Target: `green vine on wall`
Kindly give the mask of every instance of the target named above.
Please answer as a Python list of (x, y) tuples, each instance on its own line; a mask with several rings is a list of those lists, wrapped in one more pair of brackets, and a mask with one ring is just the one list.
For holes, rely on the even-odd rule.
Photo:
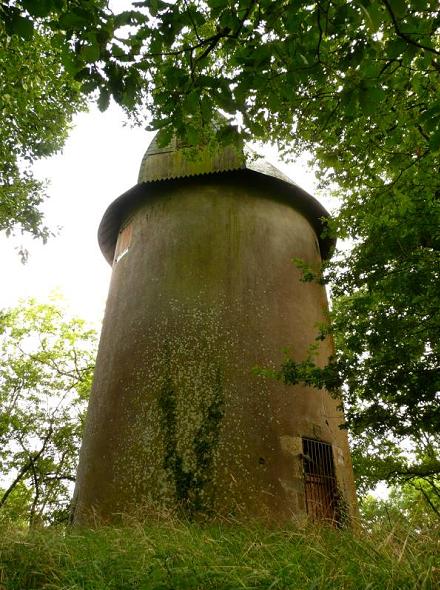
[(224, 414), (223, 403), (223, 383), (220, 369), (217, 369), (212, 392), (212, 399), (205, 416), (195, 434), (192, 443), (195, 460), (193, 471), (184, 466), (184, 462), (178, 450), (178, 434), (176, 392), (168, 369), (164, 383), (157, 402), (161, 413), (161, 425), (163, 433), (165, 448), (163, 463), (163, 467), (171, 476), (175, 489), (176, 502), (190, 516), (196, 513), (205, 513), (210, 511), (213, 499), (205, 493), (213, 473), (214, 452), (218, 443), (222, 418)]
[(224, 413), (223, 381), (220, 369), (217, 367), (214, 384), (212, 400), (208, 408), (206, 416), (202, 422), (194, 438), (193, 445), (196, 461), (197, 484), (196, 488), (198, 492), (195, 499), (196, 504), (195, 508), (200, 511), (206, 510), (209, 505), (212, 505), (212, 497), (209, 502), (207, 497), (202, 497), (201, 492), (206, 491), (207, 485), (212, 479), (214, 456), (214, 451), (217, 446), (220, 434), (221, 423)]

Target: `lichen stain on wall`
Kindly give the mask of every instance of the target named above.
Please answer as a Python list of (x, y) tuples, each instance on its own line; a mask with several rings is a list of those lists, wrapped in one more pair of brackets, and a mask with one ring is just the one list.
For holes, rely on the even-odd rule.
[(155, 326), (155, 344), (145, 356), (141, 368), (137, 368), (127, 381), (131, 383), (130, 388), (135, 390), (136, 406), (135, 417), (130, 419), (131, 426), (115, 470), (115, 479), (122, 478), (132, 486), (133, 497), (144, 498), (146, 502), (172, 507), (177, 506), (191, 516), (196, 513), (209, 513), (213, 510), (216, 464), (224, 410), (224, 366), (226, 347), (218, 314), (212, 308), (202, 311), (199, 305), (187, 307), (172, 301), (173, 314), (179, 321), (179, 329), (174, 331), (169, 315), (157, 319)]

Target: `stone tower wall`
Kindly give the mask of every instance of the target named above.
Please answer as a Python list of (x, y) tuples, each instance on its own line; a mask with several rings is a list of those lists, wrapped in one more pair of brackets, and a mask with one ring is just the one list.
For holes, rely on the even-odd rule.
[[(126, 215), (119, 235), (75, 493), (75, 521), (86, 524), (92, 518), (112, 519), (115, 513), (141, 514), (143, 507), (159, 505), (187, 510), (191, 513), (218, 514), (266, 518), (279, 523), (305, 514), (302, 436), (331, 443), (339, 489), (350, 512), (354, 512), (354, 486), (346, 433), (338, 428), (343, 419), (336, 401), (323, 391), (301, 386), (292, 387), (254, 374), (253, 367), (279, 367), (286, 350), (297, 360), (303, 359), (315, 337), (317, 324), (326, 320), (327, 301), (324, 287), (314, 283), (303, 283), (292, 259), (297, 257), (314, 266), (320, 263), (319, 243), (311, 224), (302, 214), (255, 181), (236, 182), (210, 175), (170, 185)], [(318, 359), (323, 365), (332, 351), (331, 341), (321, 342)]]

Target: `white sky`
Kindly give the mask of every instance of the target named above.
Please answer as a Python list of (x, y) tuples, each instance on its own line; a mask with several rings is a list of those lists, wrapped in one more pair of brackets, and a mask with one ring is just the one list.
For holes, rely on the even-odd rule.
[[(62, 153), (37, 163), (33, 169), (40, 179), (48, 178), (50, 184), (48, 190), (50, 198), (45, 204), (46, 221), (51, 229), (61, 228), (57, 237), (50, 239), (46, 245), (34, 240), (19, 237), (10, 239), (0, 234), (0, 246), (3, 284), (0, 290), (0, 308), (15, 306), (20, 298), (33, 296), (41, 300), (46, 299), (52, 291), (59, 290), (63, 295), (70, 310), (75, 314), (99, 325), (103, 314), (111, 270), (99, 249), (96, 236), (99, 223), (106, 208), (112, 201), (135, 184), (142, 157), (153, 135), (138, 127), (134, 128), (123, 124), (124, 114), (113, 104), (105, 113), (101, 113), (94, 107), (88, 112), (75, 116), (73, 129)], [(307, 167), (306, 161), (294, 165), (286, 165), (277, 161), (275, 149), (266, 149), (264, 154), (298, 184), (313, 194), (315, 187), (314, 173)], [(23, 243), (31, 253), (26, 265), (22, 265), (16, 248)], [(325, 204), (328, 208), (332, 204), (326, 200)]]

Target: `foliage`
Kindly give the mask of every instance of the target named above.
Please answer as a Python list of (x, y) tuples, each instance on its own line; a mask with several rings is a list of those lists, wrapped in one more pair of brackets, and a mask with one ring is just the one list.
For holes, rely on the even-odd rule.
[[(5, 230), (9, 233), (19, 230), (44, 239), (48, 237), (49, 231), (44, 225), (40, 206), (45, 196), (45, 185), (33, 176), (31, 163), (40, 158), (52, 155), (61, 149), (65, 141), (72, 115), (83, 108), (84, 102), (80, 95), (80, 84), (65, 72), (61, 62), (60, 51), (56, 46), (53, 38), (45, 31), (37, 29), (31, 34), (22, 20), (16, 20), (16, 29), (4, 25), (0, 18), (0, 110), (2, 123), (0, 127), (0, 230)], [(0, 2), (0, 17), (4, 14), (5, 6)]]
[[(404, 3), (399, 0), (326, 0), (322, 2), (255, 0), (142, 0), (127, 3), (129, 9), (113, 13), (104, 0), (2, 0), (3, 19), (7, 32), (25, 38), (40, 28), (53, 33), (53, 44), (60, 49), (64, 68), (82, 84), (82, 91), (97, 96), (100, 109), (106, 109), (111, 96), (132, 116), (145, 114), (144, 105), (150, 109), (154, 127), (160, 129), (164, 144), (175, 130), (188, 143), (197, 142), (204, 126), (209, 126), (219, 110), (242, 121), (242, 134), (250, 139), (276, 140), (287, 154), (310, 147), (316, 154), (321, 171), (347, 191), (376, 183), (381, 187), (402, 172), (414, 167), (430, 170), (431, 156), (440, 149), (440, 110), (436, 93), (440, 68), (437, 29), (439, 16), (437, 4), (432, 0), (414, 0)], [(216, 132), (221, 140), (232, 141), (232, 136), (224, 126)]]
[(438, 565), (437, 538), (424, 531), (417, 534), (407, 529), (387, 533), (359, 534), (323, 527), (274, 529), (255, 524), (224, 523), (207, 527), (179, 522), (168, 518), (165, 522), (130, 523), (120, 528), (99, 528), (95, 530), (32, 530), (26, 534), (15, 531), (4, 531), (0, 536), (0, 552), (2, 556), (2, 586), (6, 590), (85, 588), (92, 590), (146, 588), (153, 590), (169, 588), (190, 589), (213, 589), (318, 590), (375, 588), (381, 590), (434, 589), (438, 581)]
[[(309, 357), (302, 361), (287, 359), (280, 370), (271, 375), (290, 384), (301, 382), (313, 387), (326, 387), (334, 396), (343, 398), (346, 422), (351, 432), (353, 462), (360, 492), (363, 493), (380, 481), (417, 487), (423, 496), (425, 488), (431, 491), (425, 499), (436, 514), (440, 517), (440, 413), (438, 404), (440, 385), (440, 351), (436, 326), (440, 319), (436, 303), (434, 276), (425, 284), (416, 286), (417, 294), (411, 298), (409, 291), (386, 289), (375, 283), (335, 300), (331, 327), (322, 326), (317, 340), (333, 335), (336, 342), (336, 353), (325, 368), (314, 363), (316, 345), (311, 347)], [(417, 273), (419, 281), (423, 269), (415, 267), (409, 273), (409, 283)], [(431, 316), (417, 317), (425, 303)], [(331, 263), (334, 272), (338, 263)], [(437, 269), (432, 268), (433, 275), (437, 274)], [(335, 276), (335, 285), (341, 279)], [(397, 299), (401, 305), (398, 309)]]
[(11, 521), (15, 523), (26, 522), (30, 523), (65, 520), (75, 473), (82, 432), (82, 422), (91, 382), (94, 359), (95, 332), (86, 327), (83, 321), (78, 319), (63, 319), (63, 309), (55, 303), (40, 304), (31, 300), (0, 314), (0, 481), (3, 488), (0, 492), (0, 522)]
[(401, 492), (407, 497), (412, 494), (414, 501), (417, 495), (418, 501), (425, 504), (427, 509), (433, 510), (433, 515), (440, 519), (440, 467), (439, 463), (440, 451), (438, 441), (434, 436), (429, 437), (425, 431), (401, 438), (395, 437), (390, 431), (375, 435), (372, 427), (363, 432), (356, 432), (352, 439), (352, 455), (355, 472), (357, 476), (358, 490), (361, 494), (372, 488), (380, 481), (386, 481), (390, 484), (401, 486)]
[(380, 499), (370, 494), (363, 497), (360, 503), (360, 509), (363, 527), (370, 532), (385, 535), (394, 530), (398, 529), (402, 530), (407, 529), (419, 533), (423, 531), (430, 531), (435, 534), (439, 526), (438, 515), (427, 502), (426, 498), (420, 490), (427, 494), (430, 502), (434, 501), (437, 507), (440, 505), (438, 491), (434, 492), (424, 480), (414, 481), (399, 487), (392, 487), (388, 499)]
[(169, 135), (175, 130), (191, 143), (200, 132), (201, 125), (210, 123), (219, 108), (233, 117), (238, 114), (243, 121), (244, 133), (253, 139), (276, 138), (287, 151), (312, 146), (324, 168), (335, 167), (338, 184), (352, 189), (346, 164), (349, 159), (364, 183), (375, 173), (364, 166), (367, 160), (377, 164), (379, 155), (395, 170), (401, 171), (413, 159), (415, 165), (440, 148), (440, 113), (435, 92), (438, 88), (438, 6), (434, 1), (367, 0), (359, 1), (328, 0), (323, 2), (252, 0), (178, 0), (174, 2), (159, 0), (142, 0), (132, 3), (131, 9), (114, 14), (102, 0), (46, 0), (40, 3), (10, 0), (3, 2), (4, 20), (9, 31), (20, 34), (39, 25), (54, 31), (62, 52), (64, 65), (83, 85), (83, 92), (99, 91), (99, 105), (105, 109), (110, 96), (131, 112), (139, 108), (144, 98), (152, 111), (155, 126)]

